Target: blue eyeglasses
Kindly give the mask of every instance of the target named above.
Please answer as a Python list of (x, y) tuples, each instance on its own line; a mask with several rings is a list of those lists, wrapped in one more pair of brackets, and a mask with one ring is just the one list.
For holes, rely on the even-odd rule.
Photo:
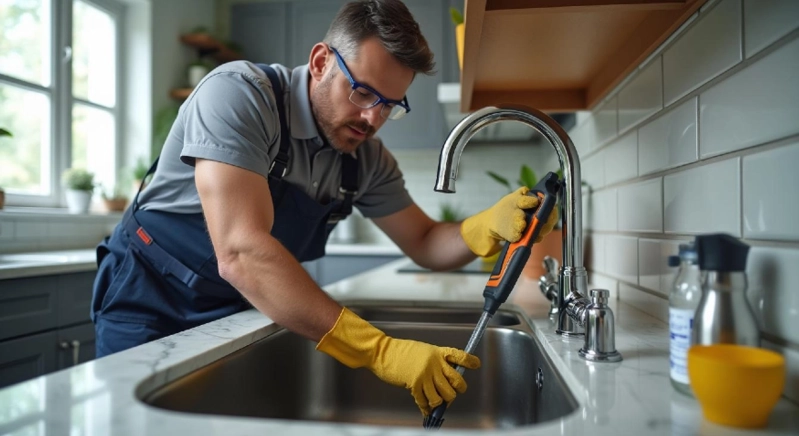
[(379, 104), (383, 105), (380, 111), (380, 115), (385, 119), (392, 120), (398, 120), (411, 111), (406, 97), (401, 101), (393, 100), (383, 97), (380, 93), (373, 89), (354, 80), (349, 71), (343, 59), (339, 53), (335, 48), (330, 47), (332, 51), (336, 56), (339, 67), (350, 83), (352, 91), (348, 99), (358, 107), (366, 109), (371, 108)]

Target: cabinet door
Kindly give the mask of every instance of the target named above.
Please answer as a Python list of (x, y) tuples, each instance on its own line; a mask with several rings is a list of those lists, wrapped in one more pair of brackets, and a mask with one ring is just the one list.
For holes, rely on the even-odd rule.
[(327, 256), (319, 260), (317, 283), (322, 286), (341, 280), (377, 267), (402, 257), (398, 255), (362, 256), (334, 255), (332, 256)]
[(0, 281), (0, 331), (0, 340), (57, 327), (57, 276), (43, 276), (38, 277), (4, 280)]
[(291, 58), (290, 13), (289, 3), (283, 2), (271, 2), (269, 3), (251, 3), (235, 4), (231, 6), (231, 21), (230, 34), (231, 40), (241, 46), (245, 59), (260, 63), (277, 63), (292, 67), (294, 62)]
[(95, 346), (95, 331), (93, 322), (67, 328), (59, 329), (57, 337), (58, 347), (58, 356), (57, 361), (58, 369), (62, 369), (74, 366), (76, 356), (78, 364), (84, 363), (94, 359), (96, 357)]
[(81, 273), (58, 275), (58, 325), (61, 327), (76, 324), (85, 323), (90, 321), (90, 308), (93, 284), (96, 272), (84, 272)]
[(406, 95), (412, 111), (403, 118), (395, 121), (387, 120), (377, 134), (389, 149), (412, 148), (440, 148), (446, 136), (446, 128), (444, 123), (443, 112), (437, 100), (437, 85), (442, 82), (442, 72), (447, 71), (448, 58), (444, 49), (444, 34), (451, 31), (452, 26), (443, 26), (448, 3), (443, 1), (417, 0), (405, 0), (404, 2), (412, 13), (435, 56), (437, 74), (433, 76), (417, 74)]
[(48, 332), (11, 340), (0, 343), (0, 388), (49, 373), (56, 369), (57, 332)]

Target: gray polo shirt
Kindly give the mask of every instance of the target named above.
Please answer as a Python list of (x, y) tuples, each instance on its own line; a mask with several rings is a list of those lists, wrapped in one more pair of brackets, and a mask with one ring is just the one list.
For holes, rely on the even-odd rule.
[[(278, 153), (280, 142), (279, 120), (271, 85), (265, 74), (255, 65), (244, 60), (220, 65), (204, 78), (181, 107), (164, 145), (158, 167), (152, 181), (142, 193), (140, 203), (143, 209), (182, 213), (198, 213), (202, 211), (194, 180), (194, 165), (196, 157), (233, 165), (256, 173), (266, 178), (272, 161)], [(342, 195), (338, 192), (341, 182), (341, 154), (324, 143), (316, 127), (310, 104), (308, 84), (310, 77), (307, 64), (291, 70), (283, 66), (274, 64), (283, 88), (286, 114), (291, 136), (290, 162), (284, 180), (298, 187), (323, 205)], [(358, 163), (358, 193), (354, 198), (354, 205), (368, 218), (387, 216), (412, 204), (396, 161), (378, 138), (372, 138), (360, 146), (354, 155)]]

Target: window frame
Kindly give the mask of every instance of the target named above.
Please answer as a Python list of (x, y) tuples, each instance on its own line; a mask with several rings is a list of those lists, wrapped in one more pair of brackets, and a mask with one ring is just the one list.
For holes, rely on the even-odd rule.
[(122, 140), (124, 135), (123, 110), (125, 106), (123, 88), (125, 77), (123, 58), (125, 11), (125, 5), (119, 0), (80, 0), (111, 15), (116, 24), (115, 63), (116, 72), (115, 103), (113, 109), (72, 95), (72, 52), (73, 7), (74, 1), (51, 0), (50, 16), (51, 26), (50, 51), (50, 67), (51, 83), (49, 87), (43, 86), (0, 73), (0, 83), (25, 90), (44, 94), (50, 98), (50, 148), (49, 195), (14, 194), (6, 191), (6, 206), (65, 208), (64, 189), (61, 184), (61, 174), (70, 166), (72, 151), (72, 110), (75, 103), (108, 112), (114, 116), (115, 131), (114, 146), (114, 171), (117, 177), (121, 168), (123, 151)]

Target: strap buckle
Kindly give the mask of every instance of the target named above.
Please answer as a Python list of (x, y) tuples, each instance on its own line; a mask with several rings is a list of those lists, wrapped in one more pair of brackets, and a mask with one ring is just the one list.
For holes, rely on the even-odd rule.
[[(287, 162), (281, 162), (282, 168), (283, 166), (282, 172), (279, 177), (280, 178), (282, 179), (286, 175), (287, 171)], [(273, 169), (278, 162), (278, 158), (271, 163), (271, 164), (269, 168), (269, 174), (274, 176), (272, 173)]]
[(354, 196), (358, 194), (358, 191), (356, 190), (349, 190), (342, 186), (339, 187), (339, 192), (345, 195), (349, 195), (347, 194)]

